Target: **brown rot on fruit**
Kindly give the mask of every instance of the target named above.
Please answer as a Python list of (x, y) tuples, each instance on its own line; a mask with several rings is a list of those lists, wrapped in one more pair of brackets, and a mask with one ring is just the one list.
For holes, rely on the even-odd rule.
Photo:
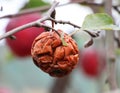
[[(60, 35), (64, 32), (60, 30), (58, 30), (57, 33), (55, 31), (45, 32), (41, 33), (34, 41), (32, 45), (31, 52), (32, 57), (35, 64), (36, 65), (42, 70), (47, 73), (51, 76), (56, 77), (62, 77), (70, 73), (75, 67), (78, 62), (79, 58), (78, 52), (78, 48), (76, 42), (69, 36), (65, 33), (63, 35), (61, 40), (61, 36)], [(64, 45), (62, 41), (63, 39), (64, 41), (67, 45)]]

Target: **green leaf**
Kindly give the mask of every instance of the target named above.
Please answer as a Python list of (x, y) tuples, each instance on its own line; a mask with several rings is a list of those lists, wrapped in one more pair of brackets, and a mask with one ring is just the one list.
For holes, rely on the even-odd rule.
[(28, 3), (28, 5), (27, 3), (23, 9), (32, 8), (38, 7), (46, 5), (49, 5), (41, 0), (30, 0)]
[(120, 28), (118, 26), (114, 25), (114, 21), (113, 21), (112, 17), (105, 13), (98, 13), (94, 14), (91, 14), (86, 16), (82, 26), (83, 31), (84, 30), (120, 30)]
[(117, 26), (112, 24), (110, 25), (106, 25), (101, 27), (100, 29), (103, 30), (120, 30), (120, 28)]
[(86, 32), (81, 30), (77, 30), (75, 34), (72, 35), (73, 39), (76, 41), (79, 48), (80, 49), (85, 47), (86, 43), (87, 43), (91, 40), (91, 36), (87, 33)]

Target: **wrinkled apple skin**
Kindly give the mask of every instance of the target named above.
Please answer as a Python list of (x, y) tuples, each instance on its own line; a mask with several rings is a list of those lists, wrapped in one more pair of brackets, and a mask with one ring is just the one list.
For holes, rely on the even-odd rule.
[(79, 58), (79, 54), (78, 47), (76, 43), (68, 34), (64, 33), (64, 41), (65, 41), (67, 45), (63, 45), (61, 38), (59, 35), (61, 35), (63, 32), (62, 30), (58, 30), (59, 36), (56, 32), (57, 31), (48, 32), (44, 32), (41, 34), (36, 38), (35, 39), (32, 45), (31, 52), (31, 56), (32, 54), (33, 61), (37, 67), (38, 67), (43, 71), (47, 73), (51, 76), (56, 77), (62, 77), (67, 75), (72, 72), (73, 68), (74, 69), (78, 62)]
[[(25, 29), (18, 32), (13, 35), (16, 36), (17, 39), (15, 40), (11, 40), (10, 38), (6, 38), (6, 40), (7, 44), (15, 55), (21, 57), (29, 56), (31, 53), (31, 47), (32, 43), (36, 36), (37, 36), (44, 31), (44, 28), (35, 27), (32, 27)], [(41, 18), (41, 15), (38, 13), (34, 13), (32, 14), (28, 14), (17, 17), (11, 19), (6, 28), (6, 32), (7, 32), (19, 26), (21, 26), (27, 23), (29, 23), (36, 20)]]
[(103, 70), (104, 70), (106, 65), (106, 61), (105, 54), (100, 52), (100, 51), (97, 50), (93, 48), (91, 49), (84, 49), (81, 54), (80, 61), (81, 66), (84, 73), (89, 76), (92, 77), (99, 77), (99, 74), (100, 76)]

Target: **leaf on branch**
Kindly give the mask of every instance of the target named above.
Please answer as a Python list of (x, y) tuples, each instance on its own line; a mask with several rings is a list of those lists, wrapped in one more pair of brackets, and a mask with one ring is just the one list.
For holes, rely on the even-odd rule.
[(103, 30), (120, 30), (120, 28), (117, 26), (113, 24), (109, 25), (106, 25), (101, 27), (100, 29)]
[(79, 49), (84, 47), (88, 47), (89, 46), (93, 44), (91, 43), (93, 43), (91, 39), (93, 38), (86, 32), (81, 30), (77, 30), (75, 34), (72, 35), (73, 39), (76, 41), (79, 48)]
[(49, 4), (44, 2), (45, 1), (39, 0), (29, 0), (29, 2), (25, 5), (23, 9), (33, 8), (42, 6), (47, 5)]
[(95, 14), (91, 14), (86, 16), (84, 21), (82, 25), (82, 29), (85, 30), (109, 30), (107, 31), (112, 30), (120, 30), (120, 28), (118, 26), (114, 25), (114, 21), (113, 21), (112, 17), (105, 13), (97, 13)]

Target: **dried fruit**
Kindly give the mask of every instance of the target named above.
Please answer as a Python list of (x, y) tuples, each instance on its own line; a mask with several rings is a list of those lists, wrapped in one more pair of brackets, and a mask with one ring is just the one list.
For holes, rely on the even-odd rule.
[(78, 50), (77, 44), (76, 43), (71, 37), (66, 34), (65, 33), (63, 38), (64, 40), (67, 44), (67, 46), (65, 46), (63, 45), (60, 35), (64, 32), (60, 30), (58, 30), (59, 35), (55, 31), (49, 32), (44, 32), (39, 35), (34, 41), (32, 45), (31, 52), (33, 59), (34, 63), (41, 69), (45, 72), (49, 74), (51, 76), (57, 77), (61, 77), (66, 75), (69, 74), (76, 65), (79, 59)]

